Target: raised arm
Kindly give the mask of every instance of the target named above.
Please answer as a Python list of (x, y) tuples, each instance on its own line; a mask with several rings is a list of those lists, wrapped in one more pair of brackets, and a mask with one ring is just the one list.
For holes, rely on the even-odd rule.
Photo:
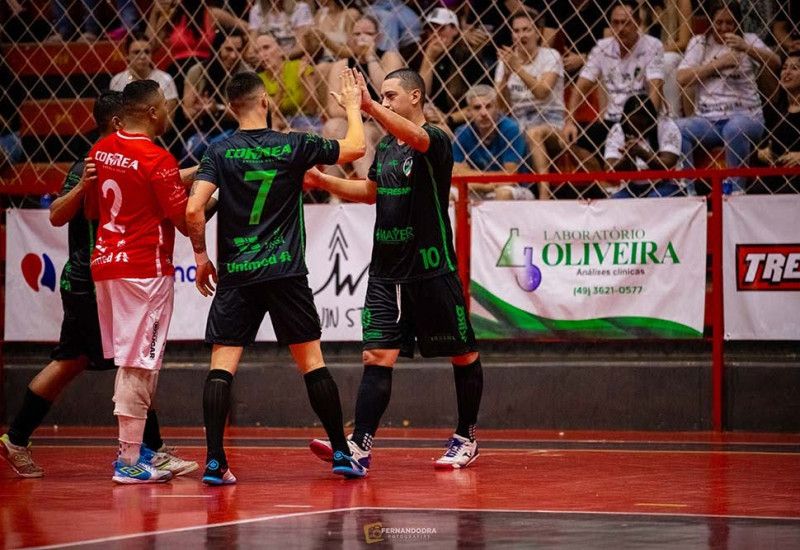
[(345, 110), (348, 123), (348, 128), (344, 139), (338, 141), (340, 150), (337, 164), (345, 164), (363, 157), (366, 151), (366, 145), (363, 124), (360, 111), (361, 99), (360, 91), (356, 84), (355, 76), (350, 69), (346, 69), (340, 73), (341, 93), (331, 92), (337, 103)]

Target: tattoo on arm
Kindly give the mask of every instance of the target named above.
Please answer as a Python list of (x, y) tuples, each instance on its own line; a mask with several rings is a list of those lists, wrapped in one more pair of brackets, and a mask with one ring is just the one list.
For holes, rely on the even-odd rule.
[(192, 185), (189, 195), (190, 196), (195, 196), (199, 181), (197, 180), (196, 179)]
[(187, 220), (187, 229), (192, 245), (194, 252), (200, 254), (206, 251), (205, 230), (205, 221), (191, 221)]

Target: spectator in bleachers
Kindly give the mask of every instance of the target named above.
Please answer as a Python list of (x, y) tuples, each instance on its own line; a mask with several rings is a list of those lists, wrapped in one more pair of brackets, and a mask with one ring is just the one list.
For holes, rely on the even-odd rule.
[(320, 133), (322, 128), (322, 122), (320, 116), (320, 77), (316, 69), (304, 59), (288, 60), (285, 52), (278, 44), (276, 39), (270, 34), (261, 34), (256, 39), (256, 46), (259, 56), (260, 77), (264, 82), (267, 92), (276, 108), (277, 112), (273, 111), (273, 116), (279, 119), (279, 124), (272, 127), (287, 128), (294, 131)]
[(491, 83), (491, 79), (485, 67), (470, 48), (459, 29), (460, 23), (455, 13), (445, 8), (435, 8), (427, 18), (428, 36), (423, 48), (422, 60), (419, 72), (426, 86), (426, 95), (432, 103), (446, 118), (448, 125), (452, 128), (464, 122), (464, 114), (461, 108), (465, 94), (471, 86), (480, 83)]
[(126, 70), (113, 76), (109, 86), (110, 91), (122, 91), (129, 82), (136, 80), (152, 80), (156, 81), (164, 94), (170, 114), (170, 122), (178, 103), (179, 96), (173, 78), (167, 73), (155, 68), (152, 59), (152, 47), (144, 34), (140, 32), (128, 34), (125, 44), (126, 60), (128, 65)]
[[(759, 151), (759, 160), (770, 166), (795, 167), (800, 166), (800, 51), (787, 56), (780, 77), (781, 88), (785, 96), (775, 114), (768, 122), (770, 130), (767, 140), (767, 146)], [(800, 191), (800, 176), (794, 176), (789, 179), (796, 191)], [(773, 183), (778, 179), (783, 182), (784, 178), (769, 178), (772, 188), (779, 188)]]
[[(503, 46), (498, 52), (499, 62), (495, 76), (495, 81), (512, 114), (527, 136), (536, 172), (546, 174), (550, 169), (550, 158), (547, 151), (547, 143), (551, 141), (551, 148), (557, 148), (560, 142), (560, 133), (564, 125), (565, 109), (563, 98), (564, 94), (564, 71), (561, 57), (555, 49), (541, 47), (545, 20), (538, 12), (517, 12), (511, 16), (513, 47)], [(549, 185), (541, 181), (539, 185), (539, 199), (549, 199)]]
[[(469, 90), (466, 95), (468, 122), (456, 129), (453, 156), (454, 163), (453, 174), (461, 176), (480, 175), (490, 172), (499, 172), (507, 174), (517, 174), (522, 167), (527, 151), (525, 140), (518, 123), (499, 113), (496, 90), (492, 86), (484, 85), (476, 85)], [(492, 184), (470, 183), (470, 197), (479, 199), (514, 200), (529, 200), (535, 198), (529, 187), (514, 183), (497, 186)], [(456, 195), (454, 187), (450, 195)]]
[[(695, 151), (699, 148), (707, 152), (716, 147), (724, 147), (727, 168), (734, 168), (746, 165), (754, 149), (754, 144), (759, 142), (765, 130), (761, 98), (756, 81), (760, 70), (778, 69), (781, 60), (755, 34), (740, 34), (738, 23), (743, 18), (737, 2), (715, 1), (710, 8), (711, 27), (705, 34), (693, 36), (677, 74), (678, 83), (687, 88), (694, 88), (695, 115), (678, 121), (683, 137), (683, 151), (688, 165), (693, 167)], [(740, 194), (744, 192), (745, 177), (727, 179), (723, 187), (725, 193)]]
[(378, 48), (385, 51), (396, 51), (405, 59), (410, 59), (418, 47), (421, 37), (422, 27), (419, 16), (416, 12), (400, 0), (373, 0), (368, 2), (364, 12), (373, 16), (379, 23), (381, 37), (378, 43)]
[(189, 126), (183, 134), (188, 135), (181, 160), (183, 165), (197, 164), (203, 153), (208, 146), (230, 135), (237, 126), (236, 119), (226, 106), (224, 91), (228, 81), (232, 75), (253, 70), (243, 59), (243, 53), (247, 45), (247, 35), (238, 28), (228, 33), (218, 33), (212, 45), (213, 56), (207, 61), (192, 66), (187, 74), (182, 101), (182, 107)]
[(779, 6), (779, 11), (773, 23), (773, 32), (779, 49), (785, 53), (794, 52), (800, 52), (800, 2), (793, 0), (784, 3)]
[[(51, 0), (50, 4), (54, 31), (45, 41), (50, 42), (57, 42), (65, 40), (71, 40), (76, 30), (80, 32), (79, 41), (93, 42), (100, 37), (105, 29), (101, 25), (97, 17), (98, 0), (82, 0), (81, 4), (84, 10), (83, 20), (77, 28), (69, 12), (70, 7), (72, 3), (65, 0)], [(135, 29), (141, 19), (135, 0), (115, 0), (116, 15), (120, 18), (121, 27), (111, 34), (112, 38), (123, 36), (127, 32)]]
[(344, 0), (318, 0), (319, 8), (314, 15), (314, 22), (313, 31), (317, 38), (322, 51), (315, 56), (313, 52), (309, 52), (316, 61), (318, 69), (326, 74), (330, 68), (329, 64), (337, 60), (351, 55), (346, 44), (353, 27), (360, 16), (359, 11), (347, 5)]
[(575, 76), (579, 74), (587, 60), (590, 52), (603, 36), (604, 30), (608, 25), (605, 10), (602, 4), (596, 0), (549, 0), (547, 4), (545, 14), (558, 32), (558, 37), (550, 43), (563, 43), (562, 57), (565, 70), (568, 75)]
[[(622, 119), (611, 127), (605, 146), (605, 159), (611, 171), (666, 170), (676, 169), (681, 155), (681, 133), (675, 121), (671, 118), (658, 116), (658, 111), (647, 94), (638, 94), (629, 97), (624, 104)], [(646, 180), (623, 182), (620, 190), (613, 194), (611, 198), (651, 198), (675, 196), (683, 193), (683, 184), (675, 180), (661, 180), (655, 183)]]
[(15, 75), (8, 66), (4, 58), (0, 56), (0, 172), (9, 165), (21, 161), (23, 154), (22, 144), (20, 138), (20, 125), (19, 108), (26, 96), (26, 92)]
[[(403, 67), (404, 63), (397, 51), (386, 51), (379, 49), (380, 39), (380, 30), (377, 19), (369, 15), (364, 15), (357, 20), (348, 38), (347, 45), (353, 56), (334, 62), (328, 74), (328, 89), (332, 92), (338, 94), (342, 85), (340, 75), (345, 68), (357, 69), (363, 76), (371, 97), (376, 101), (381, 101), (380, 90), (386, 74)], [(333, 94), (328, 94), (326, 110), (327, 120), (323, 127), (322, 136), (331, 139), (341, 139), (347, 131), (346, 113), (336, 100)], [(364, 129), (367, 151), (365, 155), (352, 163), (356, 176), (363, 179), (367, 176), (372, 160), (374, 148), (385, 133), (375, 121), (367, 121), (364, 125)], [(328, 167), (329, 173), (336, 173), (337, 167)]]
[(305, 55), (302, 37), (314, 26), (314, 20), (309, 3), (302, 1), (297, 1), (290, 4), (282, 0), (255, 0), (249, 13), (248, 26), (253, 37), (265, 33), (269, 33), (273, 35), (282, 49), (286, 52), (289, 59), (296, 59)]
[(639, 16), (642, 26), (646, 33), (660, 39), (664, 45), (664, 80), (663, 93), (668, 116), (679, 117), (683, 111), (681, 90), (676, 79), (677, 68), (683, 58), (683, 54), (692, 36), (692, 23), (693, 13), (691, 0), (654, 0), (640, 5)]
[[(574, 145), (572, 150), (583, 166), (591, 171), (598, 171), (601, 165), (600, 159), (610, 127), (621, 119), (623, 106), (632, 94), (647, 93), (656, 107), (660, 109), (662, 102), (663, 70), (664, 51), (662, 43), (658, 39), (640, 33), (635, 3), (625, 0), (617, 0), (611, 4), (610, 17), (611, 37), (601, 39), (592, 50), (569, 100), (567, 117), (564, 129), (564, 138), (566, 142)], [(607, 104), (600, 118), (584, 127), (579, 139), (579, 129), (574, 116), (576, 108), (597, 85), (602, 85), (607, 96)]]

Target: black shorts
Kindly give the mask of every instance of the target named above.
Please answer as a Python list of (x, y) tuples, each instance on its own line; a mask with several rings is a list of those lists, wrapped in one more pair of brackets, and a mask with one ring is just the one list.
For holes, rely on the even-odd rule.
[(415, 341), (423, 357), (451, 357), (477, 351), (478, 347), (466, 308), (461, 282), (457, 272), (415, 282), (397, 284), (369, 281), (366, 294), (366, 303), (362, 313), (363, 349), (399, 349), (402, 356), (413, 357)]
[(50, 355), (52, 360), (73, 360), (84, 356), (89, 358), (88, 370), (107, 370), (115, 368), (113, 359), (107, 359), (103, 358), (102, 341), (100, 331), (96, 298), (93, 292), (81, 293), (66, 292), (62, 290), (61, 295), (64, 317), (62, 322), (59, 343)]
[(240, 287), (217, 289), (210, 310), (207, 324), (205, 342), (211, 344), (241, 347), (251, 345), (255, 340), (257, 333), (266, 313), (269, 312), (273, 327), (279, 343), (285, 345), (298, 344), (320, 339), (321, 335), (321, 325), (307, 277), (303, 275), (271, 280)]

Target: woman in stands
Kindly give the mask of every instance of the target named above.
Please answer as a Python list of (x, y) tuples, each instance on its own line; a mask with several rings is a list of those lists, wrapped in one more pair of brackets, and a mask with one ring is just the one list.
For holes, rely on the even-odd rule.
[[(522, 11), (513, 14), (510, 20), (513, 40), (513, 47), (501, 47), (498, 51), (499, 62), (495, 76), (495, 81), (511, 113), (525, 132), (530, 145), (536, 173), (545, 174), (549, 172), (551, 162), (546, 145), (548, 141), (559, 141), (564, 122), (565, 111), (564, 100), (564, 70), (561, 57), (556, 50), (540, 46), (542, 41), (545, 19), (536, 11)], [(549, 199), (549, 183), (539, 182), (539, 199)], [(550, 149), (558, 147), (556, 142)], [(562, 143), (561, 150), (567, 146)]]
[[(684, 59), (678, 67), (677, 82), (685, 88), (694, 88), (695, 115), (678, 121), (683, 137), (683, 152), (689, 165), (693, 165), (695, 151), (699, 148), (707, 152), (716, 147), (724, 146), (727, 168), (736, 168), (747, 164), (756, 144), (761, 140), (765, 128), (761, 99), (756, 81), (761, 71), (778, 69), (781, 60), (755, 34), (739, 33), (739, 23), (743, 18), (738, 2), (714, 1), (708, 13), (711, 18), (711, 28), (704, 34), (694, 36), (689, 43)], [(744, 177), (728, 178), (722, 186), (725, 194), (744, 194)]]
[[(647, 94), (637, 94), (630, 97), (624, 104), (622, 120), (611, 127), (605, 145), (605, 158), (612, 171), (666, 170), (676, 169), (681, 155), (681, 133), (674, 119), (663, 117), (659, 118), (657, 109)], [(684, 194), (682, 181), (662, 180), (654, 183), (648, 180), (623, 182), (621, 189), (613, 194), (611, 198), (631, 198), (644, 197), (651, 198), (675, 196)]]
[[(770, 166), (789, 167), (800, 167), (800, 51), (788, 54), (780, 76), (780, 86), (785, 95), (776, 110), (775, 119), (769, 121), (770, 132), (767, 140), (768, 146), (763, 149), (759, 150), (759, 159)], [(800, 176), (795, 176), (788, 178), (768, 178), (768, 187), (773, 191), (779, 191), (787, 182), (794, 188), (794, 192), (800, 191)]]

